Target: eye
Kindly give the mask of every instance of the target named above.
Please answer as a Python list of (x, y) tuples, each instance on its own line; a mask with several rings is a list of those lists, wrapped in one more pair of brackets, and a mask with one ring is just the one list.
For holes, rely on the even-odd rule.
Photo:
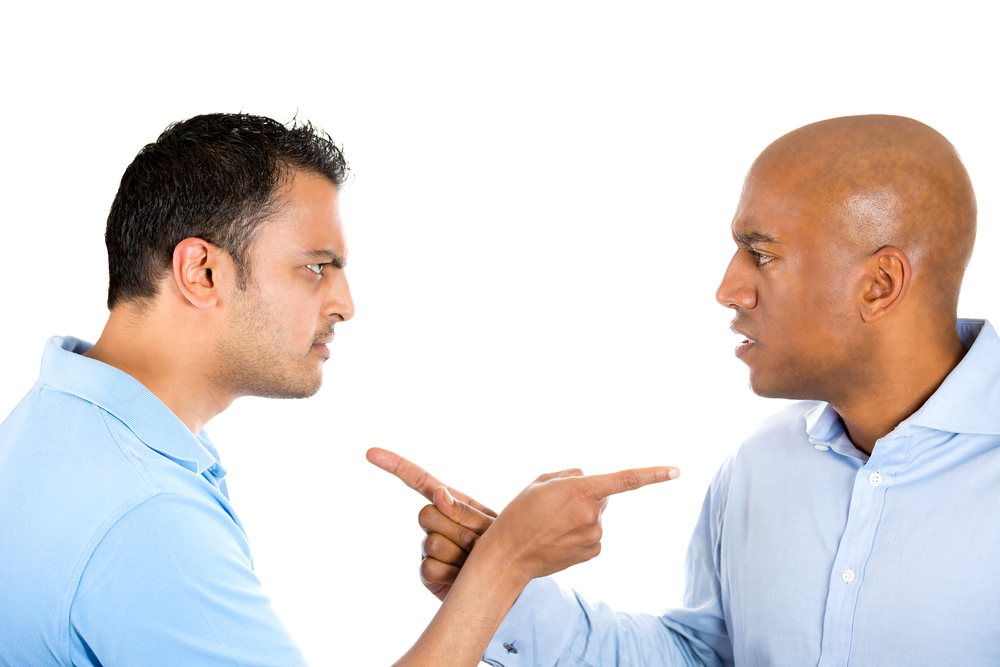
[(327, 265), (323, 263), (318, 264), (309, 264), (304, 267), (318, 275), (322, 274), (323, 268)]
[(762, 266), (768, 264), (774, 257), (762, 253), (755, 250), (755, 249), (751, 247), (746, 250), (754, 257), (756, 262), (757, 266)]

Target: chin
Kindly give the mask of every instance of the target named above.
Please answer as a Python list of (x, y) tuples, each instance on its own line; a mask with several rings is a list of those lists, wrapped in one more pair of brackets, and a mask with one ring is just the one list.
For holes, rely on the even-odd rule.
[(251, 395), (264, 398), (294, 399), (309, 398), (318, 392), (322, 384), (322, 373), (306, 376), (292, 377), (283, 373), (281, 377), (274, 377), (254, 383), (249, 387), (250, 391), (245, 391), (243, 395)]
[(322, 385), (322, 376), (317, 376), (308, 383), (304, 383), (288, 390), (283, 397), (288, 398), (308, 398), (313, 396), (318, 392)]
[(764, 398), (777, 398), (792, 399), (801, 398), (790, 383), (783, 383), (773, 378), (762, 377), (760, 373), (754, 373), (751, 369), (748, 384), (753, 393)]

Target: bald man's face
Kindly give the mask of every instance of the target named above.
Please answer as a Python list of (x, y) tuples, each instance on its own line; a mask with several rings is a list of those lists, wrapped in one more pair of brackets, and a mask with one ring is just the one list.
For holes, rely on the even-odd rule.
[(716, 296), (719, 303), (737, 311), (731, 328), (744, 339), (735, 352), (749, 367), (751, 389), (761, 396), (835, 401), (848, 389), (864, 363), (864, 346), (861, 341), (858, 302), (862, 277), (858, 272), (856, 253), (843, 233), (839, 213), (829, 207), (827, 199), (810, 186), (809, 179), (788, 165), (756, 165), (747, 178), (732, 225), (732, 234), (738, 248), (728, 267)]

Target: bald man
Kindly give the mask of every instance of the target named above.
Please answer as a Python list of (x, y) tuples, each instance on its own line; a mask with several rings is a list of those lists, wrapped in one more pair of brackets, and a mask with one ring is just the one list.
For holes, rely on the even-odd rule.
[[(720, 304), (735, 311), (732, 329), (744, 339), (735, 353), (749, 367), (751, 388), (760, 395), (802, 400), (764, 421), (713, 478), (688, 551), (684, 605), (658, 616), (619, 614), (547, 579), (535, 579), (512, 608), (484, 657), (491, 665), (766, 665), (770, 667), (1000, 664), (1000, 410), (1000, 340), (988, 321), (957, 320), (958, 295), (975, 237), (976, 203), (970, 180), (953, 146), (936, 131), (916, 121), (891, 115), (830, 119), (795, 130), (767, 147), (748, 172), (731, 229), (737, 248), (716, 295)], [(482, 534), (491, 521), (463, 504), (438, 504), (420, 519), (429, 533), (422, 572), (429, 589), (446, 593), (472, 544), (459, 538), (462, 525)]]

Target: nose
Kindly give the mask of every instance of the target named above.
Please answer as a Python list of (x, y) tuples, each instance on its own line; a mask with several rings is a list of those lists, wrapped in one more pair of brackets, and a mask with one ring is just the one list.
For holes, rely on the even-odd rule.
[(727, 308), (738, 308), (751, 309), (756, 306), (757, 298), (757, 292), (748, 273), (748, 268), (742, 260), (751, 256), (741, 249), (737, 249), (727, 268), (722, 281), (716, 293), (716, 299), (719, 304)]
[(354, 315), (355, 309), (348, 282), (345, 272), (342, 270), (338, 270), (335, 279), (331, 281), (331, 284), (325, 309), (326, 316), (337, 321), (346, 321), (351, 319)]

